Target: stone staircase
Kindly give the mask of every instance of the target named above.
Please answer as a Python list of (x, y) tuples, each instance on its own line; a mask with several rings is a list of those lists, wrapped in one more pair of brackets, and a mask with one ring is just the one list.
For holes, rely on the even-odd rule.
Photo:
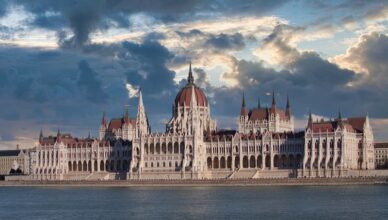
[(227, 179), (232, 179), (236, 172), (238, 172), (239, 169), (238, 169), (236, 170), (235, 170), (230, 174), (225, 178)]
[(233, 174), (232, 178), (235, 179), (252, 179), (255, 174), (256, 174), (257, 170), (252, 170), (246, 169), (248, 170), (242, 169), (239, 170)]
[(87, 180), (108, 180), (109, 178), (109, 173), (107, 172), (95, 172), (90, 174), (84, 179)]

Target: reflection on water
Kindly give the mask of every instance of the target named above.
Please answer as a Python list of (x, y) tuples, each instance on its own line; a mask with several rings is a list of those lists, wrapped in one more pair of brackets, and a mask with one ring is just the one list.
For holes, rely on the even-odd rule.
[(46, 187), (0, 187), (0, 219), (134, 219), (268, 219), (388, 219), (388, 186), (316, 186), (309, 187), (305, 186), (269, 187), (257, 186), (259, 187), (138, 187), (128, 188)]

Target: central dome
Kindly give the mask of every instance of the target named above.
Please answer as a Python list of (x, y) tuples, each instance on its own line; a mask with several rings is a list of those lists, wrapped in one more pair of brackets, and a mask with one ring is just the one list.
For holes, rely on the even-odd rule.
[(196, 99), (197, 105), (200, 106), (206, 107), (208, 106), (208, 102), (206, 97), (203, 91), (198, 87), (194, 84), (194, 80), (191, 69), (191, 62), (190, 64), (188, 82), (186, 86), (180, 90), (175, 99), (175, 106), (190, 106), (191, 102), (192, 93), (193, 89), (192, 89), (194, 86), (194, 91)]
[(191, 102), (192, 90), (193, 92), (192, 87), (194, 87), (195, 97), (196, 95), (196, 101), (198, 106), (204, 106), (204, 107), (208, 106), (207, 103), (208, 103), (205, 95), (202, 90), (193, 84), (192, 85), (188, 84), (188, 85), (181, 89), (179, 93), (177, 95), (175, 101), (175, 106), (190, 106)]

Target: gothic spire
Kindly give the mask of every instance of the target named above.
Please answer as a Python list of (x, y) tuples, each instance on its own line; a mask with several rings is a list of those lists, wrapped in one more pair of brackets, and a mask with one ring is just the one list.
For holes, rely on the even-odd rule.
[(272, 99), (272, 106), (276, 106), (275, 93), (273, 90)]
[(246, 107), (245, 98), (245, 94), (243, 90), (242, 104), (242, 107)]
[(43, 137), (43, 132), (42, 127), (40, 131), (39, 139), (40, 141)]
[(143, 101), (141, 87), (139, 90), (139, 101), (138, 106), (143, 106)]
[(286, 111), (286, 116), (291, 117), (291, 108), (288, 94), (287, 96)]
[(245, 94), (243, 91), (242, 103), (242, 107), (240, 112), (240, 116), (245, 116), (249, 115), (247, 113), (245, 99)]
[(106, 121), (106, 114), (104, 110), (102, 118), (101, 123), (102, 126), (106, 127), (107, 122)]
[(124, 121), (125, 123), (129, 123), (129, 114), (128, 107), (126, 107), (125, 110), (124, 117)]
[(150, 130), (147, 116), (143, 102), (142, 92), (140, 88), (139, 90), (138, 99), (138, 106), (136, 118), (136, 133), (137, 137), (148, 134)]
[(340, 110), (339, 109), (338, 116), (338, 120), (341, 121), (342, 121), (342, 114)]
[(313, 122), (311, 110), (309, 112), (308, 125), (311, 129)]
[(189, 69), (189, 73), (188, 78), (187, 81), (188, 79), (188, 84), (194, 84), (194, 78), (192, 72), (191, 62), (190, 60)]
[(271, 113), (275, 115), (276, 113), (276, 102), (275, 97), (275, 93), (273, 90), (272, 98), (272, 102)]
[(338, 126), (342, 127), (343, 124), (342, 115), (341, 111), (339, 109), (338, 113), (338, 117), (337, 122), (338, 120)]
[(260, 109), (261, 108), (260, 97), (258, 97), (258, 108)]

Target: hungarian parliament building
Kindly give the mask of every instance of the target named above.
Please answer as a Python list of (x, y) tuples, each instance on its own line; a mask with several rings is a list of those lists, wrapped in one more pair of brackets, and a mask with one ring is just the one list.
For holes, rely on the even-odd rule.
[(304, 131), (297, 132), (294, 129), (294, 120), (288, 96), (285, 109), (279, 108), (274, 94), (271, 107), (262, 107), (259, 102), (256, 108), (247, 109), (244, 94), (238, 122), (238, 130), (222, 130), (217, 128), (216, 122), (210, 115), (210, 105), (204, 92), (195, 84), (190, 65), (186, 86), (179, 91), (173, 104), (172, 117), (167, 123), (165, 133), (152, 133), (149, 124), (141, 91), (139, 92), (136, 118), (130, 118), (127, 109), (122, 118), (108, 119), (104, 112), (100, 125), (98, 138), (78, 138), (58, 132), (56, 136), (44, 136), (41, 131), (39, 141), (32, 154), (32, 171), (31, 178), (38, 180), (75, 180), (164, 179), (235, 179), (313, 177), (337, 177), (348, 176), (355, 172), (374, 169), (374, 139), (368, 116), (349, 118), (343, 118), (340, 112), (335, 120), (313, 120), (311, 112)]

